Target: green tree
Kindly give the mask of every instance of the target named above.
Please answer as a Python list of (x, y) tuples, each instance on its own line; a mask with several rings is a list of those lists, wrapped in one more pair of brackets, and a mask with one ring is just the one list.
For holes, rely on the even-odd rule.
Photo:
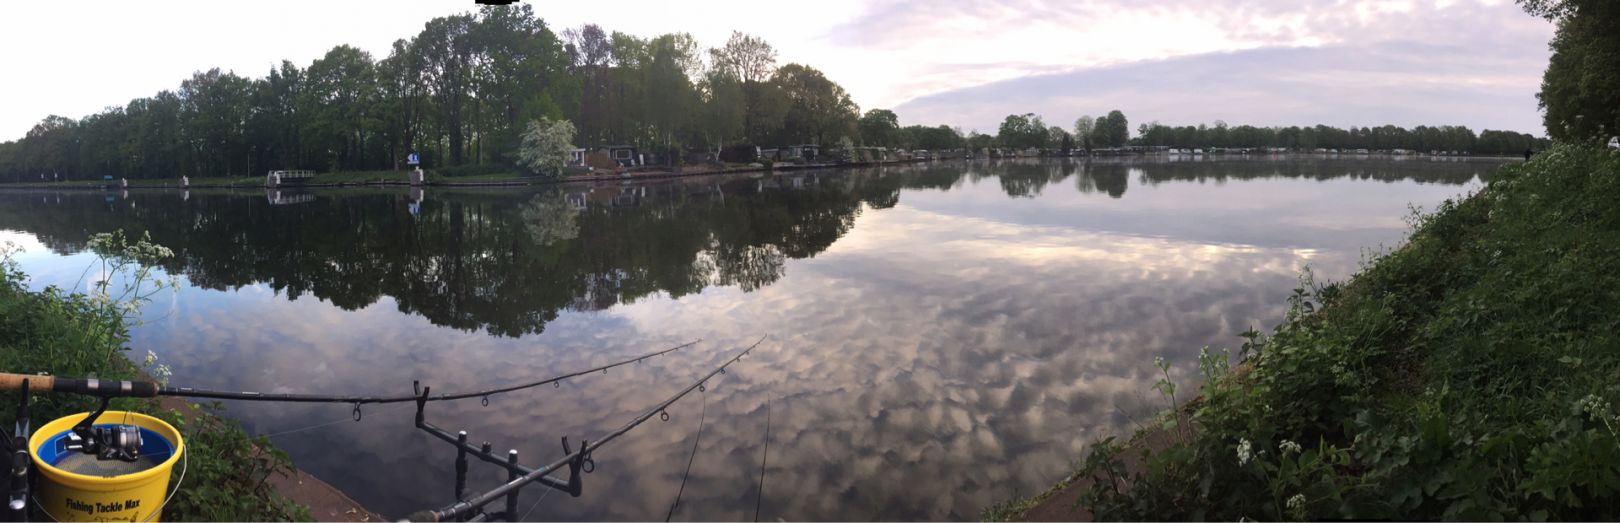
[[(421, 54), (423, 75), (433, 98), (434, 122), (437, 129), (435, 143), (446, 149), (449, 165), (462, 165), (465, 149), (469, 101), (472, 97), (472, 59), (474, 43), (469, 34), (474, 23), (473, 16), (464, 14), (431, 19), (416, 38), (417, 48)], [(443, 142), (436, 137), (448, 137)]]
[(900, 128), (897, 115), (893, 111), (886, 109), (870, 109), (858, 121), (858, 127), (862, 143), (868, 146), (881, 147), (896, 147), (900, 145)]
[(1089, 152), (1093, 145), (1091, 139), (1093, 135), (1095, 123), (1095, 118), (1088, 116), (1082, 116), (1077, 118), (1074, 124), (1074, 136), (1080, 146)]
[(830, 144), (851, 131), (858, 114), (858, 108), (844, 89), (814, 68), (798, 64), (787, 64), (777, 69), (772, 81), (788, 101), (788, 109), (785, 116), (780, 142), (785, 143), (803, 143)]
[(1008, 115), (1000, 126), (997, 140), (1002, 146), (1020, 149), (1029, 148), (1038, 148), (1046, 146), (1049, 139), (1049, 130), (1040, 117), (1032, 113), (1027, 113), (1022, 115)]
[(741, 81), (723, 70), (715, 69), (706, 74), (701, 86), (703, 102), (701, 130), (705, 140), (717, 150), (723, 145), (741, 137), (744, 124), (744, 107), (735, 102), (743, 97), (743, 87)]
[(215, 68), (205, 72), (198, 72), (182, 83), (179, 91), (183, 136), (187, 160), (181, 173), (199, 176), (229, 176), (246, 174), (246, 127), (250, 82), (232, 73)]
[(1606, 142), (1620, 134), (1620, 65), (1620, 10), (1620, 4), (1611, 0), (1518, 0), (1527, 11), (1557, 23), (1557, 31), (1550, 45), (1552, 53), (1538, 96), (1548, 134), (1555, 139)]
[(303, 124), (301, 135), (309, 149), (317, 152), (323, 160), (321, 167), (334, 170), (360, 170), (366, 168), (365, 149), (372, 130), (380, 124), (372, 109), (377, 103), (377, 87), (373, 61), (369, 53), (347, 45), (341, 45), (330, 50), (320, 59), (315, 60), (306, 71), (299, 110)]
[(780, 128), (787, 113), (789, 101), (786, 95), (777, 87), (766, 82), (776, 68), (777, 53), (771, 45), (759, 37), (735, 31), (722, 47), (709, 50), (713, 67), (728, 76), (736, 78), (741, 82), (744, 106), (743, 119), (743, 131), (747, 140), (757, 144), (766, 141)]
[(1120, 110), (1113, 110), (1095, 122), (1092, 134), (1092, 141), (1096, 146), (1105, 147), (1123, 147), (1129, 139), (1129, 126), (1126, 118)]

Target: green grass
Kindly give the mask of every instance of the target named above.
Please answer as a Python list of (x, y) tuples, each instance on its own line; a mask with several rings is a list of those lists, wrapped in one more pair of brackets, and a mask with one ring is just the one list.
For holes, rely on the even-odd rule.
[(1328, 519), (1332, 518), (1610, 520), (1620, 517), (1620, 422), (1612, 405), (1620, 396), (1620, 209), (1620, 158), (1610, 150), (1559, 145), (1528, 163), (1506, 165), (1479, 194), (1413, 217), (1414, 231), (1406, 246), (1373, 261), (1347, 283), (1317, 285), (1306, 275), (1290, 300), (1290, 312), (1268, 337), (1251, 332), (1233, 369), (1223, 355), (1206, 355), (1199, 363), (1205, 377), (1189, 434), (1171, 448), (1148, 455), (1142, 473), (1127, 474), (1121, 464), (1134, 449), (1106, 440), (1094, 446), (1080, 474), (1098, 479), (1080, 499), (1100, 519)]
[[(8, 258), (8, 246), (0, 245), (0, 370), (14, 373), (114, 379), (134, 379), (142, 371), (126, 356), (123, 348), (128, 341), (127, 320), (121, 300), (105, 300), (52, 288), (36, 292), (24, 287), (25, 277)], [(264, 437), (250, 437), (237, 423), (210, 414), (218, 406), (197, 407), (185, 415), (159, 408), (154, 399), (118, 399), (112, 402), (112, 409), (142, 412), (163, 418), (180, 429), (186, 439), (188, 459), (184, 485), (164, 511), (164, 517), (171, 520), (232, 521), (310, 520), (307, 509), (285, 500), (266, 486), (262, 478), (292, 470), (288, 458)], [(97, 402), (89, 397), (64, 394), (34, 394), (29, 413), (35, 427), (62, 416), (94, 410)], [(134, 262), (126, 273), (138, 277), (139, 258), (154, 255), (156, 251), (118, 243), (109, 246), (107, 258)], [(0, 393), (0, 418), (7, 427), (17, 415), (17, 393)], [(166, 372), (166, 367), (152, 367), (159, 376)], [(136, 299), (145, 291), (139, 289), (127, 298)]]

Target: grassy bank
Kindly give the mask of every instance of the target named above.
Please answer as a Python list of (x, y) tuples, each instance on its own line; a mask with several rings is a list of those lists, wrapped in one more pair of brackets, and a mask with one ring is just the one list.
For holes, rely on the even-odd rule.
[[(35, 293), (24, 286), (25, 277), (9, 259), (14, 249), (0, 244), (0, 368), (7, 372), (107, 379), (130, 379), (142, 374), (162, 379), (167, 377), (168, 367), (157, 363), (155, 355), (147, 356), (140, 366), (128, 358), (123, 348), (128, 340), (128, 325), (146, 298), (165, 289), (149, 272), (149, 263), (167, 255), (167, 250), (142, 242), (129, 243), (118, 235), (93, 240), (93, 246), (106, 262), (113, 281), (90, 294), (71, 294), (53, 287)], [(140, 411), (165, 419), (185, 434), (188, 458), (184, 486), (164, 510), (165, 520), (240, 521), (309, 520), (307, 510), (283, 499), (265, 485), (264, 478), (291, 470), (287, 457), (262, 437), (251, 438), (234, 422), (210, 414), (217, 406), (189, 405), (184, 413), (160, 408), (154, 400), (120, 399), (113, 401), (112, 409)], [(93, 410), (97, 402), (89, 397), (61, 394), (37, 394), (31, 406), (31, 418), (35, 427), (60, 416)], [(16, 416), (17, 394), (7, 393), (0, 396), (0, 418), (8, 426)]]
[(1093, 446), (1077, 476), (1084, 484), (1076, 506), (1106, 520), (1188, 520), (1384, 518), (1407, 519), (1549, 519), (1610, 520), (1620, 517), (1620, 424), (1612, 405), (1620, 398), (1620, 212), (1620, 157), (1614, 151), (1559, 145), (1528, 163), (1505, 166), (1479, 194), (1414, 217), (1414, 231), (1407, 245), (1370, 263), (1348, 283), (1317, 285), (1307, 278), (1291, 298), (1287, 318), (1268, 336), (1252, 332), (1229, 365), (1225, 354), (1208, 354), (1198, 362), (1206, 380), (1189, 406), (1190, 423), (1168, 423), (1150, 430), (1172, 436), (1154, 451), (1108, 439)]

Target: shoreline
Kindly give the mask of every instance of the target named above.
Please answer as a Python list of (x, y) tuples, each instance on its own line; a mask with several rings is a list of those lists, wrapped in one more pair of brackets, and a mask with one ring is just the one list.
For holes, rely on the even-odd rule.
[[(165, 183), (146, 184), (137, 181), (125, 188), (114, 184), (98, 184), (63, 182), (43, 182), (0, 183), (0, 190), (64, 190), (97, 191), (223, 189), (259, 189), (284, 190), (377, 187), (411, 187), (466, 188), (550, 186), (563, 186), (620, 181), (639, 181), (721, 175), (785, 172), (825, 169), (847, 169), (963, 160), (970, 161), (995, 160), (1088, 160), (1092, 158), (1120, 159), (1128, 156), (1077, 156), (1036, 156), (923, 159), (911, 159), (869, 162), (804, 164), (683, 171), (657, 171), (580, 175), (551, 180), (536, 176), (517, 176), (501, 179), (457, 181), (453, 178), (428, 181), (414, 185), (405, 180), (352, 181), (302, 184), (285, 184), (279, 187), (266, 187), (261, 182), (235, 183), (199, 183), (181, 187), (175, 179), (158, 179)], [(1474, 155), (1462, 156), (1320, 153), (1267, 153), (1254, 155), (1247, 154), (1163, 155), (1135, 155), (1143, 158), (1202, 157), (1201, 161), (1218, 157), (1224, 159), (1254, 159), (1290, 156), (1359, 159), (1384, 158), (1411, 160), (1431, 160), (1462, 161), (1483, 160), (1496, 161), (1522, 159), (1518, 156)], [(409, 171), (391, 171), (404, 176)]]

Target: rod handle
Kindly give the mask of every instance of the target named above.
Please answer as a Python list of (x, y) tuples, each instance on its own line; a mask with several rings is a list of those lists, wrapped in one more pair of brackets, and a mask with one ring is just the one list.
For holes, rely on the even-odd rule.
[(154, 397), (159, 394), (160, 388), (156, 383), (143, 381), (105, 380), (90, 378), (64, 378), (55, 378), (52, 390), (56, 392), (74, 393), (104, 397)]
[(28, 383), (29, 392), (50, 392), (53, 388), (54, 376), (5, 373), (0, 373), (0, 391), (21, 391), (25, 379)]

